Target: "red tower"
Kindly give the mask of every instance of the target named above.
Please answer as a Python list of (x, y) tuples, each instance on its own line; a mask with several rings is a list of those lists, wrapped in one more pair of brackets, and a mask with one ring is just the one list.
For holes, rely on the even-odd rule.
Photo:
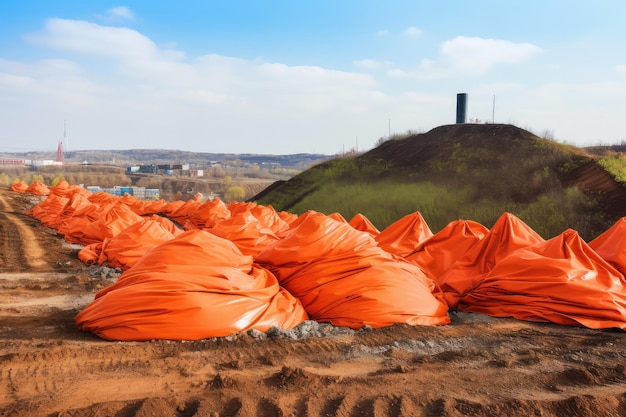
[(58, 145), (56, 161), (62, 163), (60, 164), (64, 164), (64, 160), (63, 143), (62, 141), (59, 141)]

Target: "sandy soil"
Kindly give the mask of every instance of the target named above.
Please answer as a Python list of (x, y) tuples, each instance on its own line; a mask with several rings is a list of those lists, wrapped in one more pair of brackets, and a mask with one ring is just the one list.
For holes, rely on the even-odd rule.
[(313, 416), (610, 416), (626, 416), (626, 332), (602, 331), (501, 319), (462, 313), (451, 313), (452, 324), (440, 327), (416, 327), (397, 325), (386, 328), (354, 331), (326, 326), (316, 327), (316, 336), (309, 338), (305, 327), (297, 338), (277, 332), (267, 335), (251, 332), (224, 338), (193, 341), (108, 342), (76, 328), (73, 317), (92, 300), (97, 290), (113, 283), (119, 274), (113, 269), (88, 267), (76, 259), (77, 248), (66, 244), (55, 232), (24, 214), (40, 198), (1, 190), (0, 198), (0, 416)]

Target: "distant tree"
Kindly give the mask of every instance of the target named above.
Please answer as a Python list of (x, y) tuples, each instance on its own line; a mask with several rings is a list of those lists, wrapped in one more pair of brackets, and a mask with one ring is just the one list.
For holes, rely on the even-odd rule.
[(51, 185), (52, 187), (56, 186), (58, 183), (65, 179), (63, 175), (64, 174), (59, 174), (52, 180)]
[(230, 175), (226, 175), (225, 177), (224, 175), (223, 181), (225, 185), (230, 185), (232, 182), (232, 177)]
[(9, 185), (10, 184), (10, 180), (9, 176), (5, 173), (0, 173), (0, 186), (4, 186), (5, 187)]
[(245, 197), (245, 191), (242, 187), (238, 186), (233, 186), (229, 188), (228, 189), (224, 195), (224, 198), (226, 202), (238, 201), (243, 201)]
[(36, 174), (32, 176), (31, 180), (31, 184), (37, 181), (43, 183), (44, 181), (44, 180), (43, 176), (39, 174)]

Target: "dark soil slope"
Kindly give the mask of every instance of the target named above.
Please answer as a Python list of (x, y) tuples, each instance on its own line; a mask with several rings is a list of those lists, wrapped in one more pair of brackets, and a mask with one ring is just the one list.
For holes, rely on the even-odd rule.
[(544, 139), (518, 127), (502, 124), (457, 124), (438, 127), (426, 133), (386, 141), (376, 148), (351, 160), (337, 159), (316, 166), (285, 182), (275, 183), (253, 199), (263, 204), (271, 204), (275, 209), (289, 211), (301, 202), (332, 182), (353, 182), (394, 181), (398, 183), (427, 182), (452, 190), (473, 190), (473, 202), (483, 200), (502, 203), (502, 211), (512, 206), (529, 211), (528, 206), (538, 201), (559, 200), (554, 207), (569, 207), (566, 196), (568, 187), (578, 187), (592, 203), (586, 202), (583, 208), (572, 206), (572, 210), (586, 210), (584, 216), (596, 216), (594, 229), (588, 235), (598, 232), (626, 214), (626, 186), (617, 181), (596, 162), (596, 158), (582, 149)]

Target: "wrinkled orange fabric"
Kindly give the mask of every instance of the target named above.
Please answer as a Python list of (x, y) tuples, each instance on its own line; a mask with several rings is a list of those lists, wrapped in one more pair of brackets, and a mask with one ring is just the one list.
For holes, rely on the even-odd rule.
[(78, 254), (79, 259), (86, 263), (93, 263), (102, 264), (106, 262), (110, 267), (116, 267), (124, 270), (128, 269), (132, 266), (149, 250), (162, 243), (172, 239), (176, 236), (163, 227), (160, 222), (150, 219), (145, 219), (134, 224), (128, 227), (115, 236), (110, 238), (106, 238), (101, 242), (93, 243), (84, 247)]
[(446, 271), (472, 247), (476, 244), (488, 233), (488, 229), (479, 223), (469, 220), (458, 220), (449, 223), (441, 230), (425, 241), (412, 252), (403, 258), (419, 266), (433, 278), (439, 277)]
[(418, 211), (407, 215), (383, 229), (375, 238), (379, 246), (389, 252), (402, 257), (405, 257), (416, 251), (425, 240), (433, 236), (433, 234), (426, 222)]
[(44, 225), (51, 228), (58, 229), (60, 215), (69, 201), (67, 197), (58, 196), (54, 194), (50, 194), (41, 202), (30, 209), (27, 214), (37, 219)]
[(108, 238), (114, 237), (135, 223), (142, 222), (143, 218), (133, 212), (125, 204), (115, 204), (112, 208), (105, 213), (104, 216), (95, 221), (91, 222), (80, 231), (76, 231), (74, 236), (78, 237), (81, 243), (85, 245), (90, 243), (101, 242)]
[(588, 245), (593, 249), (605, 260), (617, 269), (623, 274), (626, 275), (626, 217), (622, 217), (607, 230), (594, 239)]
[(32, 195), (46, 196), (50, 194), (50, 189), (46, 185), (39, 181), (35, 181), (23, 192), (27, 193), (34, 194)]
[(22, 181), (18, 181), (9, 188), (11, 191), (25, 193), (28, 188), (28, 184)]
[(223, 238), (232, 241), (244, 255), (256, 256), (270, 243), (279, 239), (270, 228), (263, 225), (259, 219), (254, 216), (251, 212), (243, 212), (224, 221), (222, 221), (209, 230), (209, 232)]
[[(448, 324), (447, 308), (498, 316), (596, 328), (626, 328), (624, 273), (626, 269), (626, 217), (587, 245), (572, 229), (546, 242), (516, 216), (505, 212), (490, 230), (470, 220), (455, 220), (434, 236), (419, 213), (412, 213), (378, 233), (363, 215), (356, 215), (349, 223), (338, 213), (326, 215), (311, 210), (299, 216), (249, 202), (225, 204), (218, 200), (203, 204), (198, 200), (147, 203), (130, 196), (118, 197), (105, 193), (91, 193), (83, 188), (62, 182), (49, 188), (50, 194), (27, 213), (54, 228), (69, 242), (85, 245), (78, 258), (88, 263), (106, 263), (126, 270), (114, 288), (103, 290), (79, 323), (85, 329), (115, 340), (143, 340), (151, 338), (188, 339), (235, 332), (247, 328), (265, 329), (270, 322), (287, 328), (307, 318), (302, 303), (312, 318), (354, 328), (365, 326), (380, 327), (396, 323), (423, 324)], [(217, 283), (243, 281), (263, 282), (263, 297), (256, 298), (260, 289), (251, 284), (251, 293), (238, 286), (236, 302), (251, 309), (227, 310), (228, 323), (214, 322), (203, 333), (198, 330), (208, 314), (200, 301), (207, 292), (222, 304), (226, 295)], [(191, 319), (189, 326), (173, 331), (175, 318)], [(192, 229), (207, 229), (183, 232), (171, 219), (153, 214), (159, 212)], [(198, 284), (197, 272), (207, 273), (208, 287)], [(107, 303), (95, 302), (112, 291)], [(222, 275), (223, 267), (240, 271)], [(213, 317), (219, 317), (219, 309), (210, 311)], [(221, 292), (218, 296), (212, 288), (216, 284)], [(279, 318), (272, 316), (278, 304)], [(158, 327), (163, 325), (167, 332), (159, 333)], [(279, 287), (277, 280), (294, 295)], [(179, 271), (185, 279), (178, 283)], [(169, 244), (184, 236), (180, 243)], [(191, 328), (191, 337), (183, 333)]]
[(274, 209), (272, 206), (265, 206), (257, 205), (251, 208), (249, 212), (265, 227), (271, 230), (275, 233), (279, 234), (286, 231), (290, 228), (289, 223), (284, 220)]
[(382, 250), (368, 233), (359, 231), (348, 224), (319, 213), (307, 212), (292, 230), (282, 239), (271, 244), (257, 256), (257, 261), (271, 270), (283, 286), (300, 300), (311, 318), (353, 328), (360, 328), (365, 325), (381, 327), (397, 323), (406, 323), (414, 325), (433, 325), (450, 323), (445, 303), (434, 295), (439, 293), (435, 283), (423, 274), (419, 268)]
[(436, 278), (450, 309), (455, 309), (460, 297), (471, 291), (482, 275), (488, 272), (500, 261), (518, 249), (533, 245), (545, 240), (517, 217), (509, 213), (504, 213), (482, 239), (470, 248), (445, 271), (441, 272)]
[(173, 211), (167, 214), (168, 217), (174, 220), (180, 224), (185, 226), (186, 229), (191, 229), (189, 228), (197, 229), (197, 227), (193, 227), (193, 224), (189, 223), (190, 218), (196, 210), (200, 207), (201, 203), (195, 199), (191, 199), (186, 201), (181, 205)]
[(367, 232), (373, 236), (376, 237), (380, 232), (372, 222), (366, 217), (362, 213), (357, 213), (348, 223), (357, 230)]
[(198, 206), (196, 210), (190, 214), (188, 221), (198, 229), (210, 229), (222, 221), (231, 218), (231, 213), (225, 203), (219, 199), (215, 198), (205, 202)]
[(541, 322), (549, 322), (566, 325), (581, 325), (593, 329), (616, 328), (626, 329), (626, 295), (623, 275), (604, 260), (583, 241), (575, 231), (568, 230), (552, 239), (516, 250), (497, 262), (494, 266), (477, 284), (470, 292), (461, 297), (457, 308), (464, 311), (480, 313), (497, 317), (512, 317), (523, 320)]
[(242, 254), (233, 243), (204, 231), (194, 230), (185, 233), (150, 250), (133, 267), (122, 274), (116, 283), (99, 291), (96, 295), (95, 300), (77, 315), (75, 321), (79, 328), (109, 340), (149, 340), (153, 339), (194, 340), (206, 338), (224, 336), (251, 329), (266, 331), (274, 325), (289, 330), (308, 318), (298, 300), (279, 286), (278, 282), (271, 272), (253, 263), (253, 258)]

